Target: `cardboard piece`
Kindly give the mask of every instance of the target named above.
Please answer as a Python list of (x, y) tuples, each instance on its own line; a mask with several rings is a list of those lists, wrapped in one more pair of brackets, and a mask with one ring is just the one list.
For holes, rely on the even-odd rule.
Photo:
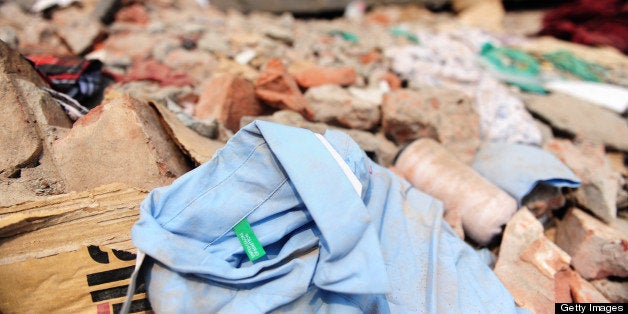
[[(135, 254), (104, 247), (92, 246), (85, 246), (78, 250), (50, 256), (43, 258), (35, 258), (15, 263), (0, 266), (0, 312), (5, 313), (96, 313), (101, 314), (118, 313), (125, 299), (130, 276), (133, 271), (135, 262)], [(146, 296), (143, 276), (139, 276), (136, 290), (131, 308), (131, 313), (151, 311), (150, 305)]]
[[(79, 193), (75, 192), (7, 207), (0, 207), (0, 313), (43, 313), (47, 312), (64, 313), (113, 313), (118, 311), (123, 301), (130, 276), (135, 264), (135, 250), (131, 242), (131, 227), (139, 217), (139, 205), (148, 193), (122, 184), (116, 183)], [(139, 312), (151, 310), (144, 292), (144, 285), (139, 281), (131, 312)]]

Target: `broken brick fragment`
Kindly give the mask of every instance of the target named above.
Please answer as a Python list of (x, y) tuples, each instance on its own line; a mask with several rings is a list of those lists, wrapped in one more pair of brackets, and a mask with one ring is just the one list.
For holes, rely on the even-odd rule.
[(222, 74), (211, 79), (203, 89), (195, 109), (194, 115), (201, 119), (215, 118), (222, 123), (229, 129), (235, 133), (240, 129), (240, 121), (243, 116), (258, 116), (270, 112), (255, 98), (255, 90), (253, 84), (247, 80), (238, 76), (231, 74)]
[(571, 287), (569, 273), (564, 272), (569, 270), (570, 256), (543, 235), (543, 226), (525, 206), (517, 212), (506, 226), (500, 248), (500, 253), (494, 271), (498, 277), (513, 296), (517, 304), (535, 313), (554, 313), (554, 302), (569, 302), (570, 292)]
[(194, 81), (187, 73), (176, 71), (154, 59), (150, 59), (134, 63), (124, 79), (125, 82), (132, 81), (146, 80), (158, 82), (162, 86), (180, 86), (194, 85)]
[(335, 85), (348, 86), (354, 84), (358, 78), (355, 69), (352, 67), (328, 67), (314, 66), (299, 72), (294, 75), (295, 79), (299, 86), (307, 88), (324, 85)]
[(304, 112), (306, 101), (295, 80), (288, 72), (280, 59), (273, 58), (267, 62), (259, 76), (255, 82), (255, 94), (261, 101), (270, 106), (279, 109), (287, 109), (301, 113)]
[(628, 237), (619, 231), (614, 229), (581, 210), (572, 207), (558, 225), (556, 237), (556, 243), (572, 257), (571, 263), (577, 272), (585, 278), (590, 280), (603, 278), (611, 276), (628, 278)]

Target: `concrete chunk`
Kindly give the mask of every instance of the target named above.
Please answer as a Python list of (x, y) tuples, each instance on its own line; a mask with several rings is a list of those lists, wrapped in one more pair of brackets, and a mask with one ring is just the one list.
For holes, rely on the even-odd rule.
[(604, 152), (604, 147), (600, 144), (584, 141), (579, 141), (575, 143), (567, 140), (554, 139), (545, 144), (544, 148), (551, 152), (567, 165), (582, 181), (582, 185), (576, 192), (576, 196), (578, 203), (585, 208), (589, 209), (598, 217), (606, 222), (612, 221), (617, 216), (617, 199), (619, 191), (623, 182), (621, 175), (613, 170)]
[(609, 276), (628, 277), (628, 237), (620, 232), (599, 221), (583, 211), (572, 207), (558, 225), (556, 237), (556, 243), (572, 257), (572, 264), (576, 271), (585, 278), (590, 280), (604, 278)]
[(382, 126), (386, 134), (394, 140), (399, 145), (406, 144), (420, 138), (428, 137), (436, 140), (466, 164), (471, 164), (474, 156), (480, 144), (480, 122), (479, 117), (469, 98), (461, 92), (441, 89), (416, 91), (400, 90), (390, 92), (385, 95), (382, 107)]
[(596, 105), (580, 99), (559, 93), (553, 93), (549, 95), (528, 95), (524, 98), (525, 102), (526, 108), (549, 122), (555, 129), (603, 144), (609, 147), (624, 151), (628, 151), (628, 125), (625, 119), (613, 112)]
[(50, 157), (50, 143), (56, 139), (64, 129), (70, 127), (71, 123), (65, 113), (41, 87), (47, 86), (28, 61), (22, 58), (19, 53), (9, 48), (5, 43), (0, 41), (0, 143), (3, 143), (3, 148), (0, 152), (0, 197), (0, 206), (5, 206), (45, 196), (62, 192), (64, 188), (62, 182)]
[(19, 95), (11, 81), (5, 74), (0, 74), (0, 142), (3, 143), (3, 148), (0, 152), (0, 175), (4, 177), (14, 177), (21, 167), (34, 163), (39, 159), (39, 155), (42, 150), (42, 142), (38, 135), (36, 123), (33, 116), (29, 114), (29, 110), (24, 101)]
[(307, 102), (306, 109), (306, 116), (309, 120), (334, 124), (349, 128), (356, 129), (369, 130), (379, 125), (381, 116), (380, 108), (378, 104), (366, 101), (354, 96), (348, 91), (338, 85), (324, 85), (310, 88), (305, 94)]
[(77, 55), (86, 53), (99, 38), (104, 35), (105, 31), (102, 25), (98, 19), (77, 8), (70, 7), (63, 10), (58, 11), (52, 16), (55, 23), (55, 31), (64, 41), (69, 47), (72, 52)]
[(191, 169), (181, 152), (165, 131), (156, 112), (147, 104), (125, 95), (109, 93), (103, 103), (77, 121), (66, 137), (53, 144), (55, 160), (66, 183), (68, 191), (82, 191), (112, 182), (121, 182), (136, 187), (149, 190), (156, 187), (169, 184), (177, 177)]
[(606, 279), (599, 279), (591, 282), (602, 294), (612, 302), (620, 303), (624, 303), (628, 302), (628, 281), (613, 281)]
[(560, 296), (565, 296), (565, 287), (557, 284), (564, 275), (563, 271), (569, 270), (570, 258), (566, 253), (543, 235), (543, 227), (525, 206), (516, 213), (506, 227), (500, 249), (500, 253), (494, 270), (497, 276), (511, 293), (517, 304), (535, 313), (554, 313), (554, 303), (560, 301)]

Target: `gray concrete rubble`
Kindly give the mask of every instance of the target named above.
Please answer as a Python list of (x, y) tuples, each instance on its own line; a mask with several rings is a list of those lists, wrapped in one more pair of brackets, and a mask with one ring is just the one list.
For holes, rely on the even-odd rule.
[(559, 93), (554, 93), (548, 96), (542, 96), (530, 95), (526, 97), (526, 107), (532, 112), (545, 120), (556, 129), (576, 137), (590, 140), (601, 143), (612, 149), (624, 151), (628, 150), (628, 126), (625, 119), (618, 115), (595, 104)]

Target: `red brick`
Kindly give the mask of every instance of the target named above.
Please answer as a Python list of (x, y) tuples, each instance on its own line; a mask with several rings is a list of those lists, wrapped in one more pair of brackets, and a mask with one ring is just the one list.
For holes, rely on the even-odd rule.
[(287, 71), (285, 67), (280, 59), (270, 59), (266, 64), (262, 72), (257, 79), (255, 83), (255, 91), (256, 95), (261, 101), (270, 106), (279, 109), (287, 109), (302, 113), (304, 112), (306, 101), (297, 84), (293, 77)]
[(149, 59), (134, 63), (132, 67), (128, 72), (125, 81), (134, 81), (143, 80), (156, 81), (162, 86), (181, 86), (192, 85), (194, 84), (194, 80), (184, 72), (174, 71), (170, 67), (159, 62), (153, 59)]
[(327, 85), (337, 85), (346, 86), (354, 84), (357, 78), (357, 75), (355, 69), (351, 67), (345, 67), (339, 68), (315, 66), (307, 69), (295, 74), (294, 76), (299, 86), (307, 88), (316, 86)]
[(389, 86), (392, 90), (396, 90), (401, 88), (402, 86), (402, 82), (400, 78), (395, 74), (389, 71), (387, 72), (386, 72), (382, 78), (382, 80), (387, 82)]
[(257, 116), (268, 112), (268, 109), (263, 106), (256, 98), (253, 84), (247, 80), (232, 74), (224, 74), (213, 77), (203, 89), (195, 109), (194, 115), (200, 119), (215, 118), (224, 124), (224, 126), (234, 132), (238, 131), (240, 127), (240, 121), (243, 116)]
[(118, 22), (124, 22), (136, 24), (145, 25), (149, 22), (150, 18), (147, 11), (146, 7), (143, 5), (137, 3), (132, 5), (121, 8), (115, 15), (115, 20)]
[(570, 270), (571, 274), (571, 292), (574, 302), (579, 303), (609, 303), (610, 301), (605, 297), (593, 285), (584, 279), (577, 273)]
[(378, 62), (382, 61), (383, 57), (381, 53), (377, 50), (373, 50), (369, 52), (362, 55), (361, 55), (359, 59), (362, 64), (369, 64)]
[(390, 17), (384, 12), (373, 12), (367, 15), (367, 19), (371, 22), (380, 24), (386, 26), (390, 25), (392, 22)]
[(573, 299), (571, 293), (571, 282), (573, 273), (570, 269), (567, 269), (556, 272), (554, 277), (555, 293), (555, 303), (572, 303)]

